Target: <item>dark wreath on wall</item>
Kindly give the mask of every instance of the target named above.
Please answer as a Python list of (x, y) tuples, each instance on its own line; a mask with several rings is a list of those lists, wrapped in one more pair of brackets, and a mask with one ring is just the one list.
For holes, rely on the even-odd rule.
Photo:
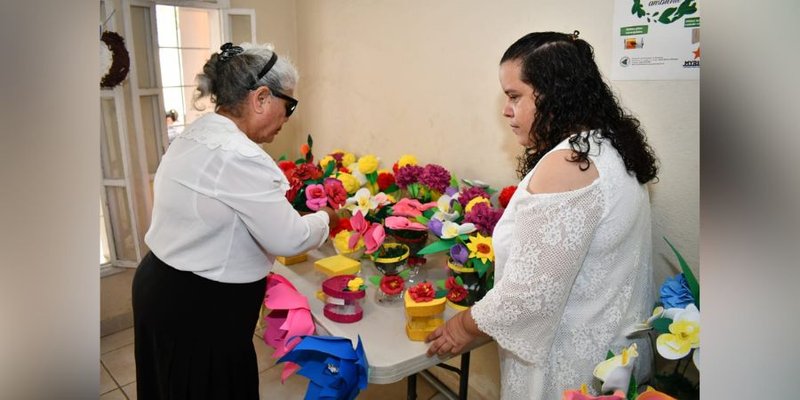
[(101, 79), (100, 86), (104, 88), (112, 88), (118, 85), (125, 80), (128, 74), (130, 66), (130, 61), (129, 54), (125, 46), (124, 38), (115, 32), (104, 31), (101, 36), (101, 41), (107, 46), (111, 53), (112, 59), (111, 64), (106, 73)]

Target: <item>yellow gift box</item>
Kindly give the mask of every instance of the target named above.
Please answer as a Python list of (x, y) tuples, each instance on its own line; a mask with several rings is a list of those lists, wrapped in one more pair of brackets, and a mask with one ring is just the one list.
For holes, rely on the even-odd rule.
[(360, 262), (343, 255), (336, 255), (317, 260), (314, 264), (315, 269), (330, 277), (341, 275), (354, 275), (358, 273), (360, 269)]
[(405, 327), (407, 335), (411, 341), (424, 341), (426, 337), (438, 327), (444, 323), (443, 316), (446, 301), (445, 297), (440, 298), (425, 302), (415, 302), (411, 297), (407, 290), (404, 294), (404, 300), (407, 322)]
[(308, 257), (306, 253), (303, 253), (298, 255), (285, 257), (283, 256), (277, 256), (276, 259), (278, 261), (282, 264), (286, 266), (299, 263), (307, 260)]

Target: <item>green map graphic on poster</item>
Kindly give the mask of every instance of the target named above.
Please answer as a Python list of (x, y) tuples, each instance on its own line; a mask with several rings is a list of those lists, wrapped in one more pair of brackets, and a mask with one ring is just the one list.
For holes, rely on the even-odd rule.
[(692, 15), (697, 12), (696, 0), (665, 0), (652, 0), (647, 2), (649, 7), (668, 5), (674, 4), (680, 2), (679, 6), (664, 8), (666, 9), (651, 12), (646, 9), (641, 0), (634, 0), (633, 5), (631, 9), (631, 13), (639, 18), (646, 18), (649, 23), (653, 23), (670, 24), (679, 20), (685, 16)]

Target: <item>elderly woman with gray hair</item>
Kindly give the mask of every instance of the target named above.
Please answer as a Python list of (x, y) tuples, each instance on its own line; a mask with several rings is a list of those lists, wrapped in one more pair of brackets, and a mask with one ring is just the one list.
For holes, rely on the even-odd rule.
[(199, 76), (197, 100), (208, 95), (215, 108), (192, 123), (171, 144), (156, 172), (154, 184), (154, 204), (151, 225), (144, 239), (150, 250), (140, 263), (134, 278), (132, 291), (138, 397), (148, 399), (220, 398), (231, 399), (258, 399), (258, 371), (252, 337), (265, 291), (266, 277), (276, 256), (290, 256), (319, 247), (328, 236), (329, 228), (337, 222), (336, 214), (330, 207), (301, 217), (284, 197), (289, 185), (281, 170), (259, 144), (271, 143), (299, 103), (293, 97), (298, 75), (294, 65), (274, 52), (272, 46), (243, 43), (240, 47), (227, 43), (206, 62)]

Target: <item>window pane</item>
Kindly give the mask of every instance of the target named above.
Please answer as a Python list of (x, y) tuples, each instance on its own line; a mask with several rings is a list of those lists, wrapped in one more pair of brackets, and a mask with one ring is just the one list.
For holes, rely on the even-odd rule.
[(148, 7), (131, 6), (131, 19), (133, 31), (134, 52), (139, 83), (139, 88), (152, 88), (156, 86), (154, 63), (151, 60), (153, 56), (150, 50), (151, 28), (150, 11)]
[(108, 204), (110, 223), (114, 240), (110, 241), (114, 243), (117, 259), (122, 260), (136, 261), (138, 258), (136, 254), (131, 220), (128, 206), (127, 193), (124, 187), (106, 187), (106, 192)]
[(110, 179), (124, 178), (124, 173), (121, 146), (120, 148), (117, 114), (114, 99), (101, 99), (101, 156), (103, 177)]
[(181, 7), (178, 10), (179, 31), (181, 47), (196, 48), (210, 48), (210, 23), (208, 13), (206, 10), (193, 9)]
[(201, 73), (205, 64), (210, 57), (211, 54), (209, 50), (205, 49), (198, 50), (196, 49), (181, 49), (181, 61), (183, 72), (183, 85), (196, 85), (196, 81), (195, 78), (197, 74)]
[(178, 119), (174, 122), (177, 124), (183, 124), (185, 119), (185, 114), (186, 106), (183, 100), (183, 87), (176, 87), (174, 88), (166, 88), (163, 90), (165, 109), (165, 111), (172, 109), (176, 110), (178, 113)]
[(175, 7), (172, 6), (156, 5), (157, 26), (158, 36), (158, 43), (159, 47), (178, 47), (177, 29), (175, 11)]
[(148, 170), (149, 174), (154, 174), (158, 166), (161, 146), (162, 134), (160, 130), (162, 125), (159, 121), (165, 121), (166, 118), (164, 110), (159, 110), (158, 101), (158, 97), (154, 95), (152, 96), (140, 96), (143, 132)]
[(159, 50), (161, 69), (162, 87), (175, 87), (180, 86), (183, 84), (181, 80), (180, 71), (179, 49), (175, 48), (160, 48)]
[[(214, 104), (210, 102), (208, 95), (196, 103), (200, 110), (195, 109), (193, 105), (191, 104), (187, 107), (186, 124), (188, 124), (192, 122), (201, 116), (209, 112), (214, 112)], [(184, 95), (187, 100), (191, 102), (192, 101), (188, 99), (192, 99), (196, 89), (196, 86), (188, 86), (184, 88)]]
[(249, 15), (230, 15), (229, 19), (231, 27), (232, 42), (235, 43), (248, 42), (252, 41), (251, 34), (251, 19)]

